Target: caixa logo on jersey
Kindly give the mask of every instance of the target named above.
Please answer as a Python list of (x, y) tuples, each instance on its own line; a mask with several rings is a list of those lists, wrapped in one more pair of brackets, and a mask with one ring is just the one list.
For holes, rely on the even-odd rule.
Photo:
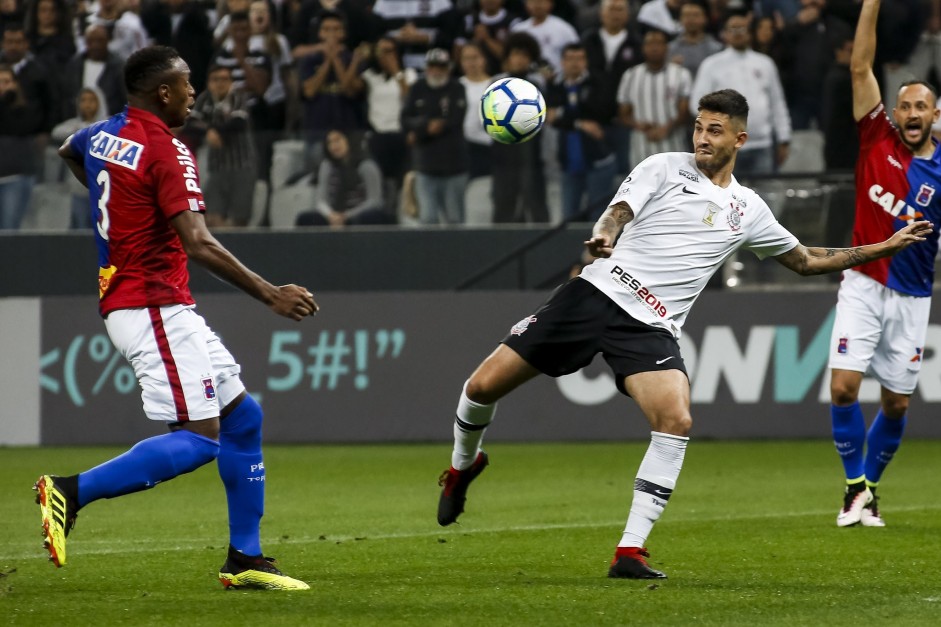
[[(885, 190), (881, 185), (875, 184), (868, 189), (868, 196), (871, 201), (879, 205), (888, 213), (900, 219), (905, 220), (920, 219), (924, 214), (909, 205), (902, 199), (897, 199), (894, 193)], [(915, 200), (919, 205), (926, 206), (930, 203), (934, 193), (934, 189), (927, 185), (923, 184)]]
[(89, 155), (112, 164), (133, 170), (137, 169), (144, 147), (140, 144), (133, 141), (115, 136), (103, 131), (99, 131), (90, 140)]

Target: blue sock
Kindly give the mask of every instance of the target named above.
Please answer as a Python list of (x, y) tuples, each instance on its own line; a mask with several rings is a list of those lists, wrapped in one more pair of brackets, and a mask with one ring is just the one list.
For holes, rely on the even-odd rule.
[(833, 438), (836, 449), (842, 460), (848, 482), (862, 480), (864, 476), (864, 460), (863, 449), (866, 437), (866, 427), (860, 404), (856, 402), (848, 406), (841, 406), (831, 405), (831, 413)]
[(263, 413), (259, 404), (250, 396), (246, 395), (236, 408), (221, 420), (220, 437), (221, 447), (217, 462), (219, 473), (225, 487), (228, 506), (230, 537), (230, 545), (241, 553), (252, 556), (262, 554), (260, 542), (260, 521), (264, 513), (265, 477), (261, 443)]
[(867, 482), (873, 485), (878, 484), (886, 467), (892, 459), (899, 447), (907, 420), (905, 416), (900, 419), (889, 419), (880, 410), (869, 430), (867, 441), (867, 451), (865, 463), (865, 473)]
[(213, 460), (219, 454), (219, 442), (183, 429), (144, 440), (121, 455), (78, 475), (78, 501), (80, 507), (102, 498), (111, 498), (151, 488), (157, 484), (193, 470)]

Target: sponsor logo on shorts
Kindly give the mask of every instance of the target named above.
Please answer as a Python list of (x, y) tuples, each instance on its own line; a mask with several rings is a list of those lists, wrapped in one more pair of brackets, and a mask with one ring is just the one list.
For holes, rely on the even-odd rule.
[(923, 350), (921, 347), (917, 347), (915, 355), (910, 359), (910, 362), (914, 363), (922, 361), (922, 354)]
[(514, 325), (511, 329), (511, 334), (517, 336), (521, 335), (528, 329), (529, 325), (536, 322), (537, 318), (534, 316), (530, 316), (523, 319)]
[(203, 392), (205, 400), (214, 400), (216, 397), (216, 392), (214, 387), (214, 383), (212, 377), (205, 377), (201, 381), (203, 388)]
[(668, 312), (665, 306), (656, 295), (655, 295), (635, 277), (627, 271), (617, 265), (610, 271), (611, 279), (620, 286), (628, 290), (639, 302), (643, 304), (652, 312), (661, 317), (666, 317)]
[(840, 354), (846, 354), (848, 350), (848, 338), (844, 337), (840, 337), (838, 342), (837, 353)]

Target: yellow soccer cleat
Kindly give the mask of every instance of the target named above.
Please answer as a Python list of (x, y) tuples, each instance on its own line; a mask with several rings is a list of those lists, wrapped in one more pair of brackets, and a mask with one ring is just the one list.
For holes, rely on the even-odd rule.
[(219, 573), (220, 582), (227, 589), (238, 589), (242, 588), (270, 590), (307, 590), (311, 587), (305, 582), (284, 575), (275, 565), (275, 559), (261, 556), (254, 557), (245, 555), (230, 547), (228, 558)]
[(66, 539), (75, 524), (78, 508), (77, 504), (61, 487), (56, 485), (56, 477), (49, 475), (42, 475), (32, 488), (37, 491), (36, 502), (40, 505), (44, 542), (44, 546), (49, 552), (51, 561), (58, 567), (66, 565)]

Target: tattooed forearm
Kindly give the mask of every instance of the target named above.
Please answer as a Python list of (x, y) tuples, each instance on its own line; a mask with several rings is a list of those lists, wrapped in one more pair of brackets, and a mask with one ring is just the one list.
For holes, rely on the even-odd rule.
[(879, 256), (870, 254), (864, 249), (870, 247), (832, 248), (806, 247), (799, 245), (787, 253), (778, 257), (779, 262), (799, 274), (807, 276), (841, 271), (875, 259)]
[(593, 230), (595, 234), (605, 233), (613, 237), (620, 231), (622, 227), (633, 219), (634, 215), (632, 209), (625, 202), (621, 202), (608, 208), (597, 221)]

